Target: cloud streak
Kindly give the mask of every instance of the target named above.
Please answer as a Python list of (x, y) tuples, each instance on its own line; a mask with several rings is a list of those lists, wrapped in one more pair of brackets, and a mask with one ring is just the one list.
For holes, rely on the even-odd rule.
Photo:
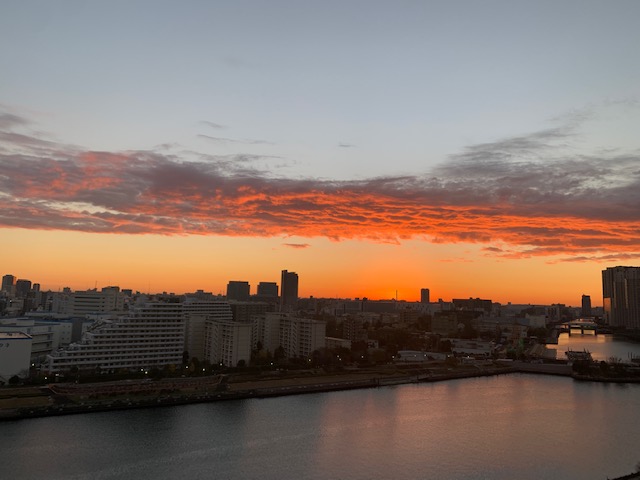
[[(204, 157), (192, 161), (162, 151), (100, 152), (82, 150), (46, 140), (23, 130), (31, 123), (23, 117), (0, 114), (0, 226), (105, 233), (192, 235), (327, 237), (334, 240), (355, 239), (393, 243), (415, 238), (436, 243), (470, 242), (487, 245), (483, 254), (505, 258), (559, 256), (562, 260), (591, 261), (638, 258), (640, 254), (640, 154), (611, 152), (594, 155), (574, 154), (567, 146), (573, 134), (570, 128), (551, 129), (489, 143), (472, 145), (425, 175), (378, 177), (355, 181), (281, 178), (247, 166), (255, 157)], [(286, 244), (293, 248), (305, 248), (307, 244)]]

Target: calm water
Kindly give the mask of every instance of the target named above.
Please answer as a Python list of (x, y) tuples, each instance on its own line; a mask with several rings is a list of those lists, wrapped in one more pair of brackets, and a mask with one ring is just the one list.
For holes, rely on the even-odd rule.
[(35, 419), (0, 424), (0, 478), (31, 479), (182, 479), (293, 479), (387, 479), (391, 478), (476, 479), (604, 479), (630, 473), (640, 459), (640, 385), (616, 385), (576, 382), (568, 378), (527, 375), (507, 375), (496, 377), (310, 395)]

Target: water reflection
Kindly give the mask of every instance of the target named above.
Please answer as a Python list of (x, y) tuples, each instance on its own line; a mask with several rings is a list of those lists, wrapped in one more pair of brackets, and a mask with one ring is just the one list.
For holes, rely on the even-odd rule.
[(640, 344), (616, 339), (610, 334), (602, 334), (596, 335), (590, 332), (583, 335), (574, 332), (570, 336), (566, 333), (559, 334), (557, 346), (553, 345), (547, 345), (547, 356), (561, 360), (566, 360), (565, 352), (568, 350), (580, 351), (587, 350), (592, 353), (592, 358), (596, 361), (608, 361), (610, 357), (615, 357), (620, 359), (625, 362), (630, 360), (631, 356), (640, 356)]
[(186, 406), (37, 419), (3, 424), (0, 451), (3, 461), (2, 478), (95, 479), (136, 478), (142, 480), (178, 478), (202, 479), (219, 478), (231, 479), (332, 478), (364, 479), (405, 477), (410, 478), (500, 479), (520, 478), (553, 479), (609, 478), (630, 473), (635, 467), (640, 436), (640, 385), (612, 385), (574, 381), (568, 378), (516, 374), (427, 384)]

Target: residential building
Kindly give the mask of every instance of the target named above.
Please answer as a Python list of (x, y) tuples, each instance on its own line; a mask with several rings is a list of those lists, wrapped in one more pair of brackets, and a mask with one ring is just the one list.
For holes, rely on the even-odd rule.
[(243, 361), (247, 366), (251, 359), (252, 340), (252, 325), (249, 323), (244, 323), (231, 321), (211, 320), (205, 321), (205, 353), (204, 358), (212, 364), (216, 363), (227, 366), (236, 366)]
[(605, 322), (614, 327), (624, 327), (628, 329), (640, 329), (640, 267), (617, 266), (615, 267), (610, 267), (602, 271), (603, 301), (605, 316)]
[(82, 370), (111, 371), (122, 369), (143, 369), (181, 364), (185, 342), (185, 322), (181, 303), (152, 301), (141, 296), (126, 314), (115, 315), (106, 315), (90, 327), (80, 343), (73, 343), (64, 349), (53, 352), (47, 358), (47, 370), (51, 373), (66, 371), (75, 366)]
[(232, 321), (232, 312), (229, 302), (224, 301), (206, 300), (199, 300), (196, 298), (187, 298), (183, 303), (184, 320), (186, 325), (185, 334), (185, 345), (184, 350), (188, 352), (189, 356), (203, 360), (207, 357), (205, 347), (206, 323), (209, 321), (215, 321), (228, 322)]

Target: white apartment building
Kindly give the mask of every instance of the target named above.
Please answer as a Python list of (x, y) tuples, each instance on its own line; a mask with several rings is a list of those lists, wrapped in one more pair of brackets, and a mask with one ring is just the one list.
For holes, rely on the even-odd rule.
[(248, 323), (208, 319), (205, 325), (205, 354), (204, 358), (213, 364), (218, 363), (227, 366), (237, 366), (242, 359), (248, 366), (251, 357), (252, 341), (252, 325)]
[(325, 347), (326, 322), (311, 319), (297, 318), (284, 313), (268, 313), (262, 316), (255, 317), (253, 324), (253, 333), (252, 344), (256, 345), (259, 340), (264, 348), (272, 352), (280, 346), (282, 346), (288, 358), (297, 357), (309, 357), (313, 351)]
[(73, 343), (66, 348), (52, 353), (47, 358), (47, 369), (49, 373), (68, 371), (74, 366), (83, 369), (110, 371), (120, 369), (145, 369), (173, 364), (177, 365), (181, 363), (184, 349), (185, 327), (182, 304), (152, 301), (141, 298), (126, 315), (111, 316), (98, 320), (88, 329), (80, 343)]
[(205, 325), (207, 321), (217, 321), (228, 322), (232, 321), (232, 311), (228, 302), (224, 301), (214, 301), (200, 300), (193, 298), (187, 298), (183, 303), (183, 310), (186, 327), (185, 336), (185, 349), (189, 354), (190, 357), (195, 357), (201, 360), (206, 359), (205, 348)]

